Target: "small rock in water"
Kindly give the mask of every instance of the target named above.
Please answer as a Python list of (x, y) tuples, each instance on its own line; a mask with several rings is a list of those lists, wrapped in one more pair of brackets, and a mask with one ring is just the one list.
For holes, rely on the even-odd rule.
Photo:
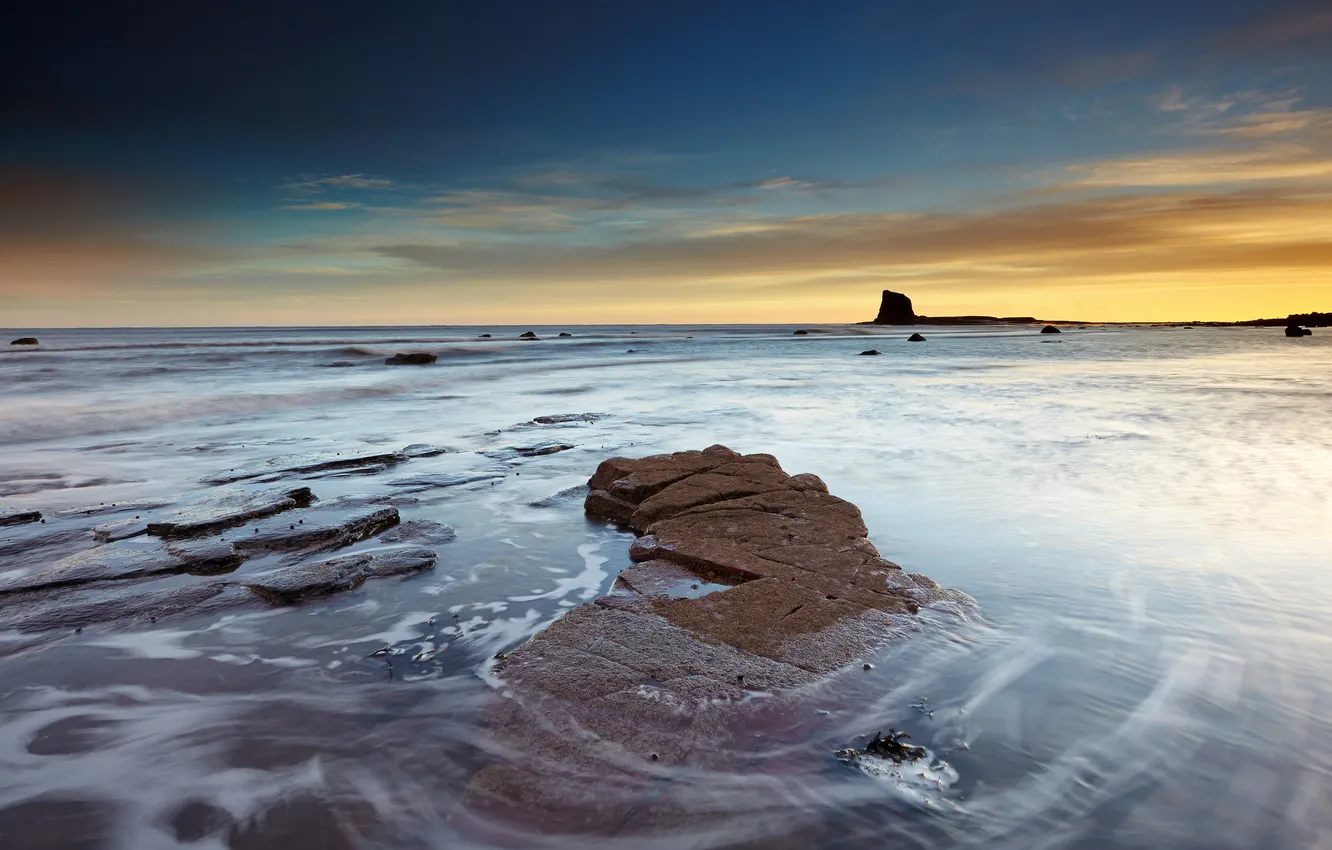
[(526, 340), (539, 340), (539, 338), (535, 332), (531, 331), (527, 331), (519, 335), (519, 339)]
[(504, 478), (503, 473), (477, 473), (475, 474), (426, 474), (398, 479), (388, 482), (389, 486), (419, 489), (440, 488), (457, 486), (476, 482)]
[(863, 356), (873, 356), (880, 355), (881, 352), (876, 349), (869, 349), (871, 350), (862, 351), (860, 354)]
[(285, 551), (314, 547), (339, 547), (362, 540), (398, 524), (400, 515), (395, 507), (370, 507), (346, 510), (335, 507), (307, 509), (311, 523), (300, 525), (277, 521), (260, 522), (255, 528), (253, 536), (241, 538), (234, 544), (238, 551), (247, 552)]
[(573, 449), (574, 445), (555, 442), (545, 442), (524, 446), (513, 446), (482, 452), (487, 457), (500, 460), (507, 460), (519, 457), (534, 457), (547, 455)]
[(908, 341), (917, 342), (926, 341), (925, 337), (919, 333), (913, 333), (909, 338), (908, 336)]
[(1042, 334), (1060, 334), (1061, 330), (1057, 327), (1052, 325), (1045, 325), (1040, 332)]
[(448, 453), (450, 449), (424, 443), (415, 443), (405, 447), (400, 451), (406, 457), (411, 458), (430, 457)]
[(565, 332), (561, 332), (557, 335), (562, 338), (571, 338), (573, 335), (569, 333)]
[(401, 523), (380, 534), (377, 539), (384, 543), (398, 543), (411, 542), (423, 544), (441, 544), (450, 542), (457, 538), (453, 527), (430, 520), (418, 519)]
[(287, 567), (251, 577), (243, 585), (264, 600), (276, 604), (290, 604), (307, 599), (353, 589), (369, 578), (409, 574), (433, 568), (436, 558), (435, 553), (427, 549), (411, 548), (394, 550), (374, 555), (363, 553), (341, 556), (318, 562)]
[(34, 337), (22, 337), (12, 341), (9, 345), (39, 345), (39, 340)]
[(42, 521), (42, 513), (36, 511), (7, 510), (0, 508), (0, 527), (12, 526)]
[(602, 419), (609, 418), (610, 414), (598, 413), (576, 413), (572, 414), (558, 414), (538, 416), (531, 420), (531, 424), (546, 425), (584, 423), (592, 423)]
[(270, 479), (290, 474), (318, 472), (355, 467), (377, 468), (381, 465), (393, 465), (406, 459), (401, 452), (379, 448), (354, 445), (340, 451), (325, 451), (278, 457), (253, 467), (233, 469), (200, 478), (201, 483), (216, 484), (233, 483), (249, 479), (260, 478)]
[(853, 760), (859, 757), (868, 755), (890, 759), (896, 763), (916, 761), (926, 756), (926, 748), (904, 743), (911, 735), (891, 728), (886, 738), (879, 731), (862, 750), (852, 748), (836, 751), (834, 755), (841, 760)]
[(435, 363), (437, 359), (436, 355), (423, 352), (416, 352), (412, 353), (402, 353), (396, 354), (385, 360), (385, 365), (429, 365)]
[(793, 335), (808, 335), (809, 331), (802, 329), (793, 332)]

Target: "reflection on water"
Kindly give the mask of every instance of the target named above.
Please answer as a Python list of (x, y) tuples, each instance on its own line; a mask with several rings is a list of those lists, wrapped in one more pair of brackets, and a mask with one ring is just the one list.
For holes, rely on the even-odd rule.
[[(860, 359), (866, 340), (834, 334), (792, 338), (786, 328), (571, 328), (575, 338), (520, 344), (516, 329), (43, 331), (41, 350), (0, 353), (0, 500), (56, 516), (113, 503), (160, 504), (204, 489), (198, 479), (286, 455), (427, 443), (456, 450), (373, 475), (329, 475), (305, 481), (321, 499), (392, 494), (404, 520), (433, 521), (456, 530), (431, 574), (379, 581), (319, 603), (53, 636), (0, 633), (0, 847), (726, 847), (1297, 848), (1332, 846), (1332, 638), (1332, 418), (1332, 337), (1285, 340), (1279, 330), (1072, 330), (1046, 345), (1032, 331), (936, 330), (922, 346), (893, 331), (874, 343), (886, 356)], [(978, 598), (985, 620), (941, 620), (856, 669), (763, 711), (763, 736), (732, 771), (660, 770), (689, 809), (588, 835), (557, 834), (536, 824), (482, 822), (457, 808), (473, 773), (494, 760), (524, 758), (489, 746), (477, 719), (494, 694), (489, 663), (573, 606), (606, 592), (627, 560), (628, 535), (583, 519), (578, 488), (603, 457), (723, 444), (775, 454), (790, 472), (813, 471), (860, 508), (884, 556)], [(908, 790), (838, 762), (831, 753), (888, 727), (907, 730), (957, 780)], [(92, 545), (81, 528), (34, 548), (0, 528), (0, 573), (28, 570)], [(500, 469), (505, 477), (402, 492), (392, 478), (482, 474)], [(480, 453), (556, 439), (576, 449), (501, 462)], [(441, 355), (434, 368), (385, 368), (382, 359), (402, 349)], [(611, 412), (598, 422), (530, 426), (537, 414)]]

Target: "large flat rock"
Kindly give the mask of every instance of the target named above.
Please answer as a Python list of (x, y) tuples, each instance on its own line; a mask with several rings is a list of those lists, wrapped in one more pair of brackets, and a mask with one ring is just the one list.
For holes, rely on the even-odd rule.
[(234, 569), (243, 559), (230, 543), (213, 539), (196, 542), (162, 543), (154, 541), (145, 546), (128, 542), (100, 545), (61, 559), (48, 569), (0, 582), (0, 594), (48, 589), (95, 582), (129, 580), (165, 574), (191, 572), (210, 574)]
[(240, 467), (223, 470), (200, 479), (203, 484), (228, 484), (252, 479), (281, 477), (287, 475), (360, 467), (390, 466), (406, 459), (407, 455), (397, 450), (387, 450), (375, 447), (353, 447), (338, 451), (311, 452), (274, 458), (264, 463), (249, 467)]
[(880, 557), (855, 506), (832, 495), (817, 475), (788, 475), (770, 454), (742, 455), (720, 445), (708, 449), (642, 458), (610, 458), (590, 477), (586, 513), (627, 526), (639, 534), (628, 552), (634, 563), (621, 572), (608, 596), (575, 608), (496, 664), (501, 696), (486, 715), (489, 746), (498, 752), (522, 753), (481, 770), (470, 784), (464, 805), (479, 821), (515, 821), (543, 831), (613, 834), (685, 826), (696, 813), (661, 780), (663, 769), (733, 769), (753, 740), (754, 707), (797, 702), (802, 689), (857, 662), (891, 640), (914, 630), (921, 606), (972, 603), (963, 593), (949, 591)]
[(437, 555), (431, 550), (418, 547), (410, 547), (375, 553), (355, 553), (312, 563), (290, 566), (247, 578), (243, 585), (266, 601), (278, 604), (290, 604), (352, 589), (371, 578), (405, 575), (433, 568)]
[(82, 628), (93, 624), (129, 621), (149, 621), (183, 614), (225, 610), (247, 603), (259, 604), (259, 598), (232, 582), (215, 580), (178, 587), (157, 588), (134, 585), (126, 587), (78, 587), (55, 593), (34, 593), (0, 598), (0, 627), (25, 632)]
[(42, 514), (38, 511), (0, 507), (0, 527), (5, 527), (37, 522), (42, 519)]
[(314, 497), (308, 487), (252, 491), (236, 488), (214, 490), (173, 510), (151, 517), (146, 526), (147, 533), (166, 538), (190, 537), (209, 533), (310, 504)]
[(237, 552), (248, 553), (271, 552), (313, 548), (336, 548), (349, 545), (372, 536), (397, 524), (400, 518), (397, 508), (386, 506), (344, 507), (333, 505), (328, 507), (314, 507), (267, 518), (237, 533), (234, 543)]

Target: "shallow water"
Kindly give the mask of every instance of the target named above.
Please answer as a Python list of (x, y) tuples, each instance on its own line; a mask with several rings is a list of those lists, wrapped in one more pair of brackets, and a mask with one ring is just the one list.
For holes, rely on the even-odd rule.
[[(428, 443), (459, 450), (366, 476), (317, 474), (305, 481), (320, 498), (393, 492), (420, 500), (399, 506), (404, 520), (430, 519), (456, 528), (433, 573), (374, 582), (319, 603), (53, 636), (0, 634), (0, 847), (488, 847), (724, 847), (800, 834), (814, 847), (1332, 848), (1332, 335), (1286, 340), (1278, 329), (1070, 329), (1052, 341), (1028, 329), (930, 329), (927, 344), (906, 344), (903, 332), (846, 327), (794, 338), (789, 327), (543, 327), (540, 342), (515, 341), (522, 328), (442, 328), (38, 331), (38, 350), (0, 350), (0, 504), (55, 513), (125, 502), (163, 502), (205, 490), (199, 478), (301, 452)], [(600, 459), (713, 445), (775, 454), (789, 472), (814, 472), (860, 508), (883, 555), (977, 598), (984, 618), (937, 624), (812, 691), (797, 742), (762, 748), (733, 772), (671, 776), (699, 800), (695, 818), (658, 837), (535, 835), (512, 823), (507, 838), (464, 828), (451, 813), (472, 772), (503, 754), (479, 742), (476, 717), (490, 695), (488, 659), (520, 643), (569, 607), (602, 595), (627, 561), (629, 535), (583, 517), (578, 494), (549, 498), (584, 483)], [(957, 773), (953, 785), (918, 795), (836, 763), (831, 752), (888, 726), (907, 730)], [(43, 548), (5, 546), (27, 530), (0, 528), (0, 574), (29, 571), (91, 544), (91, 518), (72, 535)], [(406, 494), (388, 482), (406, 476), (497, 472), (504, 478)], [(504, 460), (481, 452), (551, 439), (577, 446), (554, 455)], [(521, 426), (537, 414), (611, 413), (593, 424)], [(435, 367), (384, 367), (382, 359), (401, 350), (438, 353)]]

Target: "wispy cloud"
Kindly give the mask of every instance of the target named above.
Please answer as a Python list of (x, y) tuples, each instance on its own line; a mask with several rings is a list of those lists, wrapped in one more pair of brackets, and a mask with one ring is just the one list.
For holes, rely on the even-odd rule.
[(394, 189), (398, 184), (389, 179), (368, 177), (362, 174), (349, 174), (314, 178), (304, 177), (282, 184), (280, 188), (290, 191), (312, 193), (325, 191), (331, 189), (373, 190)]
[(362, 205), (356, 203), (346, 202), (320, 201), (322, 202), (316, 202), (284, 205), (282, 209), (291, 210), (320, 211), (330, 211), (356, 209)]
[(1240, 183), (1332, 179), (1332, 158), (1304, 145), (1289, 143), (1267, 143), (1233, 150), (1203, 150), (1175, 154), (1105, 161), (1071, 166), (1066, 170), (1073, 178), (1061, 187), (1080, 189), (1134, 187), (1171, 187), (1224, 185)]
[(927, 279), (944, 275), (987, 279), (1018, 274), (1024, 281), (1093, 279), (1113, 274), (1163, 274), (1203, 270), (1310, 267), (1332, 270), (1332, 237), (1323, 224), (1332, 213), (1332, 193), (1273, 189), (1222, 195), (1194, 192), (1094, 199), (972, 214), (850, 214), (772, 219), (764, 225), (711, 236), (593, 246), (491, 246), (479, 243), (429, 244), (384, 244), (373, 249), (384, 256), (406, 260), (471, 280), (602, 281), (619, 284), (626, 280), (697, 281), (744, 277), (750, 286), (835, 275), (893, 275)]

